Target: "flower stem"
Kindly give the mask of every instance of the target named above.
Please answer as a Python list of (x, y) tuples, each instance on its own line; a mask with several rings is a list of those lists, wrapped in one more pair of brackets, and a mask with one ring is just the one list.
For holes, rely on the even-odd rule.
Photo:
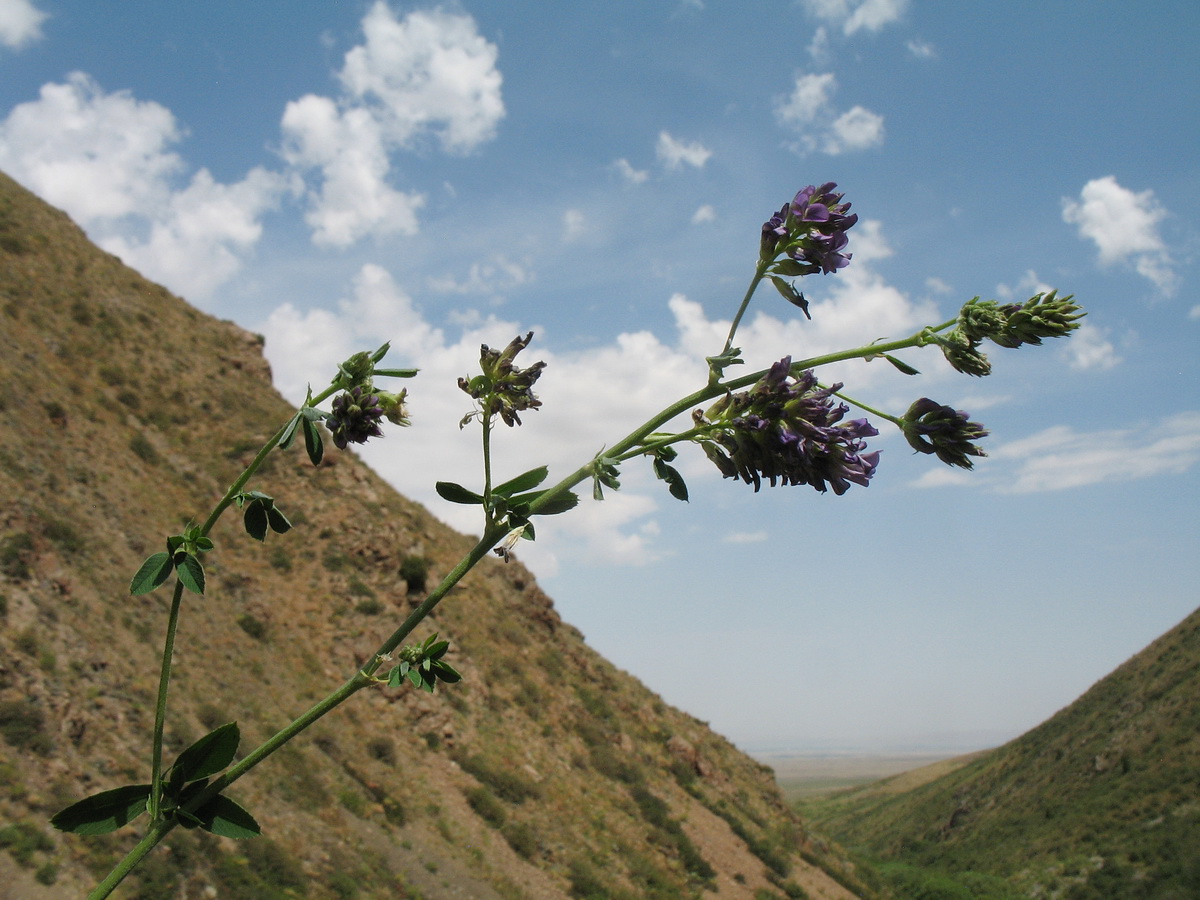
[(148, 809), (152, 822), (158, 820), (161, 794), (162, 768), (162, 746), (168, 693), (170, 680), (174, 645), (184, 587), (182, 581), (176, 579), (172, 600), (169, 612), (160, 673), (160, 678), (156, 702), (153, 738), (151, 788)]
[(760, 260), (756, 267), (754, 276), (751, 281), (731, 324), (730, 330), (721, 355), (728, 353), (731, 348), (741, 320), (760, 282), (765, 275), (767, 267), (771, 261), (765, 260)]

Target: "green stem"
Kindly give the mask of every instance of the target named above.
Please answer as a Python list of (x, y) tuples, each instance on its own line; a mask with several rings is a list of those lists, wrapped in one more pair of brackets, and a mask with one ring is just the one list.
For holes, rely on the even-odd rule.
[(486, 413), (481, 413), (482, 448), (484, 472), (483, 506), (485, 517), (485, 528), (490, 527), (494, 522), (494, 517), (491, 506), (492, 469), (491, 462), (491, 433), (492, 417)]
[(727, 354), (732, 347), (735, 335), (741, 320), (749, 304), (771, 261), (760, 259), (756, 266), (755, 273), (734, 317), (721, 355)]
[(868, 413), (887, 420), (901, 427), (901, 421), (899, 418), (872, 407), (841, 392), (833, 392), (835, 396)]
[(182, 582), (177, 578), (169, 612), (156, 702), (155, 721), (153, 737), (151, 789), (148, 810), (152, 821), (158, 821), (161, 792), (162, 768), (162, 747), (165, 719), (174, 645), (184, 587)]
[[(153, 822), (158, 820), (160, 808), (162, 771), (162, 748), (165, 720), (175, 641), (183, 592), (183, 583), (177, 580), (168, 619), (160, 672), (152, 747), (152, 761), (151, 792), (148, 810)], [(264, 445), (216, 505), (203, 525), (200, 534), (206, 536), (226, 510), (261, 466), (267, 456), (278, 444), (292, 420), (288, 421)], [(307, 404), (314, 407), (337, 390), (336, 386), (332, 385)]]

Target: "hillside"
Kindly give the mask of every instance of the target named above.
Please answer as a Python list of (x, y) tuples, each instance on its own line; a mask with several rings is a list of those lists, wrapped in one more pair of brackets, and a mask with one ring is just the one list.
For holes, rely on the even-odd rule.
[[(896, 785), (903, 776), (833, 796), (803, 808), (833, 837), (869, 856), (960, 876), (949, 880), (977, 886), (971, 893), (938, 895), (970, 897), (993, 896), (978, 886), (990, 884), (998, 896), (1059, 896), (1073, 900), (1120, 898), (1192, 898), (1200, 896), (1200, 681), (1200, 609), (1039, 727), (949, 774), (908, 790)], [(986, 878), (960, 877), (969, 872), (1003, 877), (1014, 890), (1011, 894)]]
[[(364, 690), (229, 791), (258, 817), (266, 836), (238, 842), (178, 829), (115, 894), (125, 898), (505, 898), (852, 898), (852, 867), (809, 832), (781, 800), (770, 771), (591, 651), (520, 564), (488, 559), (467, 577), (418, 636), (435, 630), (453, 642), (449, 659), (465, 678), (430, 695), (411, 689)], [(67, 218), (0, 174), (0, 772), (0, 899), (80, 898), (137, 839), (136, 828), (92, 838), (59, 834), (46, 824), (50, 814), (89, 793), (148, 779), (154, 691), (169, 591), (131, 597), (126, 586), (143, 559), (191, 518), (202, 517), (291, 410), (272, 388), (259, 337), (204, 315), (94, 247)], [(273, 455), (252, 487), (277, 497), (297, 527), (259, 546), (230, 513), (213, 531), (206, 596), (184, 603), (167, 729), (167, 759), (222, 722), (236, 720), (250, 748), (340, 683), (422, 597), (421, 564), (432, 586), (472, 543), (391, 489), (354, 456), (331, 449), (317, 469), (299, 448)], [(416, 439), (417, 427), (393, 440)]]

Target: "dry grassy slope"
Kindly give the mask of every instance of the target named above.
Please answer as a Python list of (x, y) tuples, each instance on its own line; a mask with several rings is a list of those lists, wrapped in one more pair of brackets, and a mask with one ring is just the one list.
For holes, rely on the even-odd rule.
[[(257, 815), (269, 837), (236, 843), (179, 831), (119, 897), (290, 897), (737, 897), (854, 896), (812, 861), (853, 883), (849, 868), (784, 807), (768, 770), (592, 652), (520, 565), (487, 560), (458, 587), (427, 628), (453, 640), (452, 659), (466, 680), (431, 697), (410, 689), (363, 692), (230, 791)], [(59, 835), (44, 825), (51, 812), (88, 793), (146, 779), (157, 660), (169, 591), (131, 598), (125, 587), (141, 560), (190, 517), (202, 518), (260, 444), (291, 412), (271, 386), (258, 337), (200, 313), (91, 245), (70, 221), (0, 174), (0, 710), (0, 898), (76, 897), (132, 843), (132, 833), (91, 839)], [(261, 740), (344, 679), (415, 601), (397, 572), (406, 556), (427, 557), (432, 584), (470, 544), (387, 486), (352, 454), (332, 454), (315, 470), (298, 448), (271, 458), (254, 487), (274, 495), (298, 527), (259, 546), (230, 513), (212, 533), (217, 549), (205, 557), (209, 595), (185, 602), (167, 733), (171, 753), (223, 721), (238, 720), (247, 742)], [(388, 440), (420, 439), (416, 428)]]
[(1027, 734), (945, 776), (903, 792), (871, 785), (807, 805), (805, 809), (837, 838), (878, 856), (957, 871), (976, 870), (1004, 876), (1032, 896), (1070, 890), (1069, 897), (1200, 897), (1200, 702), (1200, 614), (1199, 610), (1096, 684), (1078, 700)]

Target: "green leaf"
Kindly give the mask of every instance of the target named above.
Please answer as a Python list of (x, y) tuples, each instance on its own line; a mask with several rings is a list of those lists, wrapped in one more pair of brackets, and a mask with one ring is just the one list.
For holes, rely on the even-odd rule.
[(655, 457), (653, 466), (656, 476), (667, 483), (670, 494), (677, 499), (687, 502), (689, 498), (686, 485), (679, 472), (673, 467), (664, 462), (661, 458)]
[[(564, 513), (577, 506), (580, 498), (574, 492), (566, 491), (550, 501), (538, 511), (536, 515), (554, 515)], [(511, 498), (512, 505), (519, 505), (527, 510), (528, 506), (548, 491), (537, 491)]]
[(806, 317), (811, 318), (808, 312), (808, 302), (802, 292), (797, 291), (793, 285), (782, 278), (772, 275), (771, 281), (781, 295), (790, 303), (798, 307), (805, 313)]
[(198, 558), (191, 554), (185, 554), (176, 567), (178, 578), (189, 591), (203, 596), (205, 585), (205, 577), (203, 567)]
[(261, 834), (261, 828), (251, 814), (234, 801), (222, 795), (217, 795), (193, 813), (200, 821), (202, 828), (216, 835), (236, 839), (247, 839)]
[(545, 465), (522, 474), (493, 488), (493, 494), (509, 497), (516, 493), (532, 490), (544, 481), (548, 475), (548, 469)]
[(484, 499), (481, 495), (471, 491), (455, 483), (439, 481), (435, 485), (435, 489), (439, 496), (450, 502), (462, 504), (482, 504)]
[(319, 466), (323, 458), (323, 440), (315, 423), (306, 415), (303, 422), (303, 427), (306, 451), (313, 465)]
[(901, 372), (907, 375), (916, 375), (920, 374), (918, 370), (897, 358), (888, 354), (884, 354), (884, 358)]
[(268, 521), (272, 530), (278, 534), (282, 534), (291, 530), (292, 524), (282, 512), (277, 507), (273, 505), (267, 511)]
[(375, 376), (405, 378), (410, 378), (415, 377), (418, 373), (420, 369), (374, 369), (373, 373)]
[(462, 675), (449, 664), (441, 660), (435, 660), (432, 666), (432, 672), (439, 679), (447, 683), (455, 683), (461, 681)]
[(145, 812), (150, 793), (151, 785), (125, 786), (93, 795), (70, 806), (56, 814), (49, 822), (53, 827), (64, 832), (86, 835), (97, 835), (109, 833), (118, 829)]
[(169, 772), (169, 779), (173, 785), (180, 786), (185, 783), (207, 778), (225, 769), (234, 759), (240, 740), (240, 731), (235, 721), (221, 726), (196, 741), (179, 755)]
[(168, 552), (158, 552), (147, 558), (131, 581), (129, 588), (131, 595), (137, 595), (144, 594), (152, 591), (161, 585), (169, 576), (173, 568), (171, 556)]
[(280, 450), (285, 450), (290, 447), (294, 439), (297, 429), (300, 424), (302, 417), (302, 412), (298, 411), (289, 421), (285, 427), (280, 439), (277, 445)]
[(248, 534), (256, 540), (261, 542), (265, 541), (268, 525), (268, 512), (261, 500), (256, 499), (246, 505), (244, 512), (244, 527)]

